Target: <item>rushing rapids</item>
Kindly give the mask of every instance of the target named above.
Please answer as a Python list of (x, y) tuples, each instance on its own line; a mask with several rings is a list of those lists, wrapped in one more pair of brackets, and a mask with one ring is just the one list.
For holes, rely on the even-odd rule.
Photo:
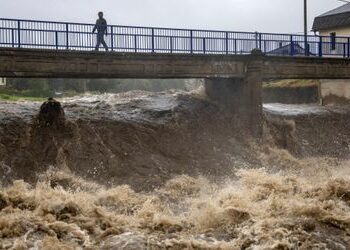
[(214, 103), (208, 101), (197, 93), (188, 93), (172, 91), (154, 94), (136, 91), (115, 95), (85, 96), (60, 100), (66, 116), (65, 123), (55, 127), (37, 125), (37, 114), (41, 104), (30, 102), (2, 102), (0, 106), (0, 172), (2, 187), (0, 191), (0, 249), (346, 249), (350, 248), (350, 132), (348, 128), (350, 117), (350, 108), (345, 108), (273, 104), (264, 106), (264, 142), (254, 142), (249, 139), (249, 132), (243, 128), (236, 117), (232, 117)]

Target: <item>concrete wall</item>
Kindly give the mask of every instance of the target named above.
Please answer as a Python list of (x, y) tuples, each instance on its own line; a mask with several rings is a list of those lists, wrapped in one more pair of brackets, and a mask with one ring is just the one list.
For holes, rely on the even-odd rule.
[(309, 86), (307, 87), (277, 87), (263, 88), (262, 94), (264, 103), (277, 103), (294, 104), (319, 103), (319, 90), (318, 86)]
[(318, 33), (322, 36), (330, 36), (330, 33), (335, 32), (336, 32), (336, 36), (350, 36), (350, 27), (343, 27), (339, 28), (336, 28), (327, 30), (323, 30)]
[(350, 104), (350, 80), (321, 80), (320, 84), (320, 88), (321, 102), (323, 105), (334, 104)]
[(258, 81), (254, 81), (250, 76), (242, 79), (227, 79), (221, 78), (205, 79), (204, 84), (206, 93), (209, 98), (223, 107), (225, 111), (232, 115), (233, 119), (237, 119), (237, 124), (241, 125), (243, 128), (249, 130), (254, 137), (261, 138), (262, 134), (262, 112), (261, 89), (261, 83)]
[(246, 129), (250, 130), (250, 132), (254, 137), (261, 138), (262, 134), (262, 87), (261, 60), (247, 64), (246, 75), (244, 78), (207, 78), (204, 83), (206, 94), (212, 100), (223, 106), (234, 117), (238, 118), (241, 125)]

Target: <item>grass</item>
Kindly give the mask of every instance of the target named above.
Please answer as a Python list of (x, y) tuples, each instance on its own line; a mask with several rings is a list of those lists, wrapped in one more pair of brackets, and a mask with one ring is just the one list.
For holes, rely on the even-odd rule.
[(46, 100), (47, 100), (47, 98), (37, 97), (33, 97), (21, 96), (8, 94), (0, 93), (0, 100), (17, 101), (21, 100), (32, 101), (38, 101), (42, 102)]
[(319, 80), (312, 80), (294, 79), (285, 79), (287, 80), (282, 80), (267, 82), (263, 83), (263, 88), (298, 88), (307, 87), (318, 86), (319, 82)]
[(47, 97), (51, 96), (49, 95), (51, 94), (44, 91), (41, 92), (35, 89), (24, 90), (20, 91), (15, 89), (9, 88), (5, 86), (0, 86), (0, 100), (15, 101), (25, 100), (28, 101), (39, 101), (41, 102), (47, 100)]

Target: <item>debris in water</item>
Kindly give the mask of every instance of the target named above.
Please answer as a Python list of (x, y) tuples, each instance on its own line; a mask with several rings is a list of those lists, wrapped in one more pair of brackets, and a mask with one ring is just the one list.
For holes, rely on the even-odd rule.
[(39, 114), (37, 119), (38, 119), (39, 126), (44, 127), (50, 127), (54, 126), (59, 127), (63, 125), (65, 120), (65, 114), (60, 102), (52, 98), (48, 98), (48, 100), (41, 105)]

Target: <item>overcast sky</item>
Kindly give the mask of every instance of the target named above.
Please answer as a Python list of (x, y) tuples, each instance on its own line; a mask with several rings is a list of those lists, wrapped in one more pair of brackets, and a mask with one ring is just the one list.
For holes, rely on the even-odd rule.
[[(145, 26), (214, 29), (240, 31), (280, 32), (295, 33), (303, 31), (303, 0), (0, 0), (0, 17), (59, 21), (86, 22), (94, 22), (96, 19), (96, 12), (100, 10), (104, 12), (108, 23), (112, 24)], [(308, 0), (309, 4), (309, 29), (311, 29), (312, 23), (314, 17), (336, 7), (345, 4), (335, 0)]]

